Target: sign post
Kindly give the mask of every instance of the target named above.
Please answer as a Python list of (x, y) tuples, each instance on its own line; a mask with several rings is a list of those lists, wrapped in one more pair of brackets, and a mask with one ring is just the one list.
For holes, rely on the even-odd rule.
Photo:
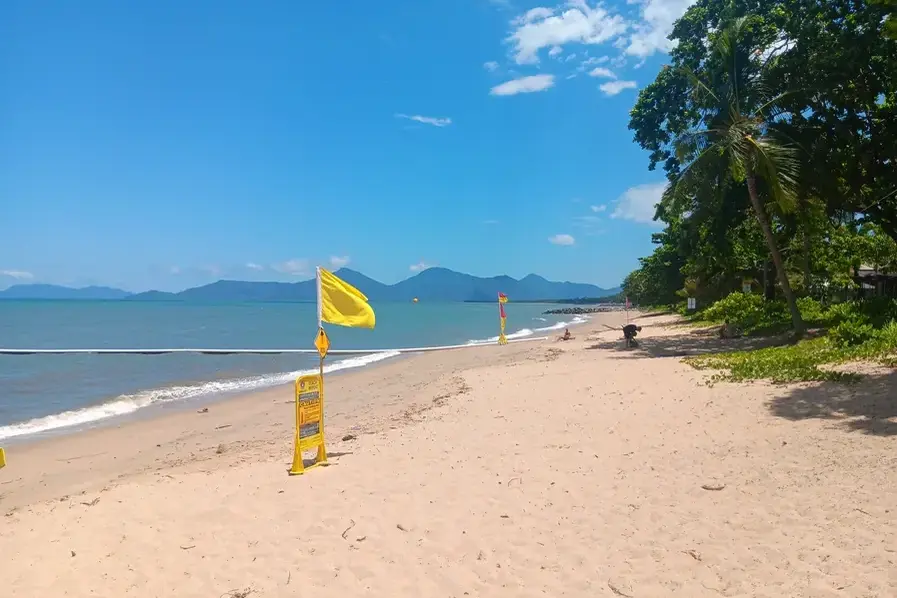
[(302, 376), (295, 381), (295, 396), (296, 424), (294, 444), (294, 455), (290, 475), (300, 475), (305, 472), (305, 468), (302, 454), (304, 450), (316, 449), (317, 453), (313, 467), (327, 462), (324, 434), (324, 359), (330, 347), (330, 343), (325, 331), (321, 326), (315, 340), (314, 344), (320, 355), (318, 374)]

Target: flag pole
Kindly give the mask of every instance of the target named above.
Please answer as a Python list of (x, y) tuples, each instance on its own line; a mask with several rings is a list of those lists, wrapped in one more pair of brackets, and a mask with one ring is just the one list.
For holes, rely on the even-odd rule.
[[(320, 335), (322, 328), (323, 330), (322, 321), (323, 312), (322, 297), (322, 282), (320, 266), (316, 266), (316, 288), (317, 310), (317, 316), (318, 334)], [(323, 386), (324, 362), (324, 356), (321, 354), (319, 362), (319, 373), (321, 377), (321, 381)]]
[[(324, 421), (324, 363), (325, 355), (320, 354), (319, 365), (319, 371), (321, 406), (321, 410), (319, 422), (319, 429), (321, 434), (322, 440), (319, 446), (316, 458), (316, 462), (321, 463), (327, 460), (325, 447), (323, 439)], [(323, 330), (323, 313), (321, 268), (317, 266), (316, 271), (318, 335), (322, 334)]]

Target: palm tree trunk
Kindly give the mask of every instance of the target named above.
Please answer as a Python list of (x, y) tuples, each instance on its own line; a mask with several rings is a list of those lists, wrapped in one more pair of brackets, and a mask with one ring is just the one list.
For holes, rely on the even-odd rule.
[(808, 296), (810, 295), (811, 279), (811, 274), (810, 257), (811, 247), (809, 231), (809, 218), (806, 198), (802, 197), (799, 202), (801, 212), (802, 236), (802, 264), (804, 283), (804, 293)]
[(753, 172), (749, 171), (747, 175), (747, 184), (752, 205), (770, 251), (777, 273), (792, 319), (795, 336), (799, 338), (804, 335), (805, 327), (786, 273), (783, 260), (776, 243), (764, 207), (760, 201)]

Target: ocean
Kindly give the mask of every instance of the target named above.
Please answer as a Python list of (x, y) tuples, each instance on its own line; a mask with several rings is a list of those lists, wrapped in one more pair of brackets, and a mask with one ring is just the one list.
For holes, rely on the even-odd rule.
[[(185, 354), (139, 355), (73, 355), (0, 356), (0, 440), (80, 430), (151, 407), (185, 406), (194, 401), (286, 383), (301, 374), (317, 371), (317, 355), (207, 355)], [(250, 303), (220, 304), (108, 301), (0, 301), (0, 348), (132, 348), (311, 349), (316, 333), (315, 305), (306, 303)], [(326, 326), (332, 349), (387, 349), (495, 342), (499, 330), (497, 304), (373, 304), (378, 321), (374, 331)], [(514, 338), (549, 334), (585, 320), (581, 317), (542, 315), (549, 305), (507, 303), (507, 337)], [(327, 357), (327, 372), (368, 366), (398, 356), (396, 353)]]

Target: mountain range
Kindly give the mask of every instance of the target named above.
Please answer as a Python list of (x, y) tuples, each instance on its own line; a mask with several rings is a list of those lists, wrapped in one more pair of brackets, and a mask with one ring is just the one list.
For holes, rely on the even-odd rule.
[[(483, 278), (434, 267), (393, 285), (384, 284), (348, 268), (341, 268), (334, 274), (361, 290), (372, 302), (409, 301), (415, 297), (422, 301), (465, 302), (478, 301), (494, 301), (500, 291), (516, 301), (564, 300), (601, 297), (616, 294), (620, 288), (604, 289), (594, 285), (568, 282), (553, 282), (533, 273), (519, 280), (506, 276)], [(0, 292), (0, 299), (109, 300), (150, 301), (231, 302), (316, 301), (316, 287), (314, 279), (294, 283), (223, 280), (175, 293), (152, 291), (131, 294), (119, 289), (95, 286), (76, 289), (56, 285), (38, 284), (15, 285)]]

